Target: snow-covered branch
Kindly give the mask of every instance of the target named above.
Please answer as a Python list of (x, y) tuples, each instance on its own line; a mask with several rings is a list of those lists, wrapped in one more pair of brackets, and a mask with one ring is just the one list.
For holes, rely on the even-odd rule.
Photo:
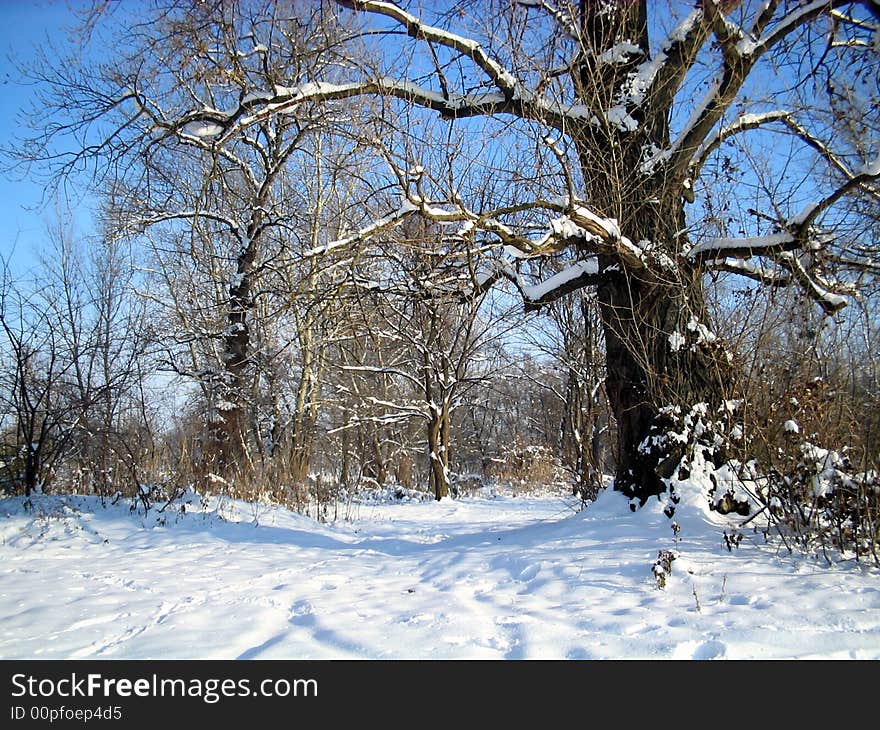
[[(808, 271), (800, 259), (821, 249), (824, 243), (814, 236), (810, 236), (809, 228), (800, 228), (800, 237), (789, 231), (757, 237), (733, 239), (729, 238), (718, 238), (694, 246), (688, 255), (691, 260), (699, 262), (709, 268), (739, 274), (768, 285), (785, 286), (795, 282), (828, 313), (833, 313), (846, 306), (848, 299), (832, 290), (832, 284), (825, 281), (816, 271)], [(749, 259), (766, 256), (784, 269), (770, 268)], [(797, 216), (788, 223), (791, 230), (797, 230), (802, 216)]]
[(137, 218), (132, 224), (137, 230), (161, 223), (176, 220), (195, 220), (202, 219), (215, 221), (224, 224), (242, 243), (245, 239), (243, 228), (239, 222), (229, 217), (219, 213), (203, 210), (188, 210), (166, 213), (157, 213), (150, 216)]
[(404, 403), (389, 401), (371, 396), (367, 396), (363, 399), (371, 405), (398, 412), (409, 417), (429, 418), (429, 410), (424, 403)]
[[(651, 79), (651, 92), (663, 108), (670, 106), (688, 72), (696, 60), (699, 51), (709, 34), (709, 28), (699, 1), (696, 7), (676, 26), (662, 44), (660, 51), (655, 58), (648, 62), (655, 65), (656, 70)], [(644, 70), (640, 69), (640, 73), (645, 74)]]
[(521, 83), (501, 63), (489, 56), (483, 47), (474, 40), (423, 23), (420, 19), (404, 10), (393, 3), (374, 0), (336, 0), (337, 4), (355, 10), (363, 11), (387, 17), (402, 25), (410, 37), (447, 47), (471, 59), (489, 78), (508, 100), (529, 94)]
[[(692, 181), (698, 177), (703, 166), (711, 154), (725, 141), (736, 134), (758, 128), (768, 124), (781, 123), (792, 133), (820, 154), (832, 167), (845, 176), (846, 181), (829, 205), (856, 187), (880, 201), (880, 190), (870, 184), (877, 176), (878, 161), (864, 165), (858, 172), (853, 172), (840, 156), (834, 153), (827, 144), (814, 135), (795, 119), (791, 112), (783, 110), (775, 110), (756, 114), (745, 114), (729, 125), (711, 134), (703, 143), (694, 155), (690, 163), (688, 176)], [(829, 206), (824, 204), (817, 214)]]
[(597, 259), (593, 257), (568, 266), (556, 274), (536, 284), (528, 284), (518, 272), (508, 265), (501, 269), (500, 273), (514, 283), (525, 303), (527, 309), (536, 308), (554, 301), (575, 290), (598, 283), (601, 278)]
[(713, 270), (737, 274), (768, 286), (787, 286), (793, 282), (790, 272), (773, 267), (770, 267), (759, 261), (744, 260), (733, 258), (724, 258), (710, 262)]
[(744, 114), (731, 124), (712, 133), (701, 145), (692, 158), (689, 167), (688, 178), (693, 181), (698, 178), (703, 166), (712, 153), (719, 148), (721, 144), (736, 134), (755, 129), (774, 122), (791, 120), (791, 113), (785, 110), (775, 110), (756, 114)]
[(373, 236), (398, 224), (411, 215), (419, 209), (407, 201), (404, 201), (400, 208), (360, 229), (355, 233), (308, 250), (302, 255), (307, 258), (323, 255), (339, 248), (343, 248), (368, 239)]
[(789, 252), (780, 255), (779, 260), (789, 270), (796, 281), (800, 284), (802, 289), (818, 303), (826, 313), (831, 314), (841, 309), (847, 305), (847, 299), (831, 290), (829, 284), (816, 274), (808, 272), (794, 253)]
[[(866, 182), (871, 182), (880, 178), (880, 153), (876, 158), (862, 167), (857, 174), (853, 175), (849, 179), (820, 201), (812, 204), (799, 215), (796, 222), (801, 228), (806, 229), (825, 211), (850, 192), (857, 188), (864, 188)], [(876, 195), (876, 191), (871, 190)]]

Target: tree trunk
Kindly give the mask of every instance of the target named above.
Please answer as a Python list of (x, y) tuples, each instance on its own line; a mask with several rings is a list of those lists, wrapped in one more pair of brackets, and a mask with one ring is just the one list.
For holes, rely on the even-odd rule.
[(439, 407), (431, 408), (431, 413), (428, 421), (427, 432), (430, 468), (430, 482), (436, 500), (438, 501), (450, 495), (449, 462), (449, 440), (448, 411)]
[[(650, 496), (664, 492), (688, 445), (665, 436), (671, 425), (667, 405), (687, 411), (701, 402), (713, 410), (719, 406), (729, 366), (723, 346), (710, 334), (700, 276), (684, 255), (686, 229), (682, 181), (665, 175), (645, 176), (639, 172), (646, 148), (668, 148), (671, 99), (660, 93), (638, 106), (627, 107), (636, 128), (621, 128), (616, 124), (586, 125), (574, 134), (591, 208), (618, 221), (623, 234), (644, 252), (643, 267), (611, 247), (598, 257), (603, 279), (596, 289), (606, 347), (606, 393), (617, 425), (615, 489), (643, 504)], [(581, 102), (590, 108), (611, 109), (620, 93), (650, 54), (646, 0), (615, 3), (596, 3), (580, 0), (578, 13), (582, 31), (596, 53), (587, 53), (576, 67), (574, 79)], [(627, 39), (642, 49), (618, 65), (602, 63), (600, 53)]]
[(723, 395), (723, 386), (729, 375), (729, 362), (723, 346), (709, 331), (700, 278), (695, 274), (689, 281), (665, 282), (646, 281), (635, 272), (623, 270), (620, 275), (599, 286), (598, 293), (606, 344), (607, 370), (606, 389), (617, 427), (617, 463), (615, 489), (643, 504), (649, 497), (666, 491), (665, 479), (671, 477), (686, 451), (686, 445), (663, 437), (671, 426), (668, 413), (660, 409), (677, 406), (686, 412), (699, 403), (705, 403), (711, 413), (718, 409)]
[(223, 367), (214, 405), (214, 414), (211, 421), (212, 448), (210, 454), (214, 470), (225, 478), (240, 461), (245, 442), (246, 425), (245, 398), (245, 371), (249, 361), (250, 335), (247, 314), (252, 309), (251, 294), (251, 272), (253, 261), (253, 251), (245, 251), (239, 258), (236, 277), (230, 285), (227, 315), (227, 326), (224, 334)]

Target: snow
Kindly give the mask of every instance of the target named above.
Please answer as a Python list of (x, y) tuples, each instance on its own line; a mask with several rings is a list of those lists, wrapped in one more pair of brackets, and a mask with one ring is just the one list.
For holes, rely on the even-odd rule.
[(577, 206), (572, 213), (573, 220), (577, 221), (578, 216), (579, 217), (598, 226), (611, 238), (617, 240), (621, 239), (621, 232), (617, 219), (609, 218), (605, 218), (597, 215), (588, 209), (582, 206)]
[(790, 419), (784, 422), (783, 429), (785, 433), (798, 434), (800, 433), (800, 426), (794, 420)]
[(617, 105), (609, 109), (605, 112), (605, 116), (608, 122), (617, 128), (621, 131), (634, 132), (638, 127), (638, 123), (626, 110), (625, 106)]
[(757, 49), (758, 46), (756, 41), (748, 36), (744, 36), (735, 44), (735, 49), (740, 56), (745, 56), (753, 54)]
[(579, 226), (566, 216), (552, 219), (549, 222), (553, 237), (564, 238), (572, 238), (585, 235), (584, 229)]
[[(257, 102), (269, 101), (273, 98), (273, 94), (263, 91), (254, 91), (246, 94), (241, 100), (241, 104), (245, 105)], [(279, 88), (281, 87), (276, 87), (276, 93)]]
[(669, 35), (663, 46), (667, 50), (674, 42), (683, 42), (699, 20), (701, 20), (703, 13), (702, 9), (696, 8), (689, 13), (685, 18)]
[[(858, 174), (875, 177), (880, 176), (880, 153), (872, 161), (863, 165)], [(880, 35), (880, 29), (876, 32)]]
[(677, 352), (684, 346), (686, 341), (684, 336), (677, 330), (670, 334), (668, 338), (670, 350), (673, 352)]
[(688, 257), (693, 258), (702, 254), (720, 252), (727, 250), (734, 250), (746, 252), (756, 249), (780, 248), (794, 240), (793, 236), (787, 232), (759, 236), (738, 238), (716, 238), (696, 245), (689, 250)]
[(634, 44), (630, 41), (623, 41), (613, 46), (599, 55), (597, 59), (599, 64), (616, 64), (628, 61), (630, 54), (639, 54), (642, 52), (640, 47)]
[(399, 208), (395, 211), (373, 222), (351, 235), (308, 250), (303, 254), (306, 258), (322, 255), (338, 248), (347, 246), (391, 226), (419, 209), (417, 205), (407, 200), (403, 200)]
[[(213, 498), (206, 507), (194, 496), (184, 515), (173, 505), (164, 512), (133, 513), (124, 501), (103, 508), (97, 498), (38, 496), (30, 513), (19, 498), (0, 499), (0, 656), (5, 659), (146, 658), (392, 658), (845, 659), (880, 659), (880, 571), (852, 561), (833, 565), (804, 556), (790, 556), (744, 526), (739, 547), (727, 549), (723, 533), (738, 523), (700, 506), (706, 499), (684, 492), (674, 517), (681, 530), (675, 535), (658, 499), (632, 514), (624, 497), (607, 490), (588, 509), (576, 513), (577, 500), (557, 492), (513, 497), (506, 493), (447, 501), (357, 501), (340, 503), (336, 521), (324, 523), (278, 507)], [(662, 591), (652, 571), (662, 549), (675, 555)]]
[(801, 227), (806, 221), (812, 217), (814, 212), (819, 205), (817, 202), (812, 202), (804, 207), (800, 213), (793, 217), (788, 219), (787, 224), (788, 227)]
[(689, 119), (685, 126), (673, 143), (669, 149), (665, 151), (648, 165), (651, 169), (658, 163), (666, 159), (676, 152), (683, 140), (685, 140), (697, 124), (703, 117), (710, 105), (715, 102), (718, 96), (722, 81), (721, 77), (716, 77), (710, 84), (708, 90), (699, 103), (695, 106)]
[(217, 123), (209, 122), (196, 121), (187, 123), (183, 128), (183, 133), (187, 135), (199, 138), (210, 138), (218, 136), (223, 133), (223, 127)]
[(571, 281), (585, 275), (594, 275), (598, 273), (598, 259), (590, 258), (567, 267), (539, 284), (531, 285), (520, 284), (524, 297), (530, 301), (541, 301), (545, 296)]
[(687, 325), (688, 330), (697, 334), (697, 339), (695, 344), (711, 344), (717, 340), (717, 336), (695, 318), (691, 317)]

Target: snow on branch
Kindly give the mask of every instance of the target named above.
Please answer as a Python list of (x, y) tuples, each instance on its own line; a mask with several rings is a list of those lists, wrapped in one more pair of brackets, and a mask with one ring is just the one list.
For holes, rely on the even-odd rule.
[(336, 249), (346, 247), (369, 238), (398, 224), (418, 210), (418, 207), (405, 200), (397, 210), (373, 222), (362, 228), (355, 233), (346, 237), (332, 241), (304, 252), (303, 256), (309, 258), (322, 255)]
[(414, 39), (427, 41), (450, 48), (471, 59), (509, 99), (520, 97), (527, 92), (521, 83), (501, 64), (489, 56), (480, 44), (473, 40), (424, 23), (419, 19), (393, 3), (374, 0), (336, 0), (337, 4), (354, 10), (358, 10), (385, 16), (392, 19), (404, 27), (408, 35)]
[(528, 309), (538, 307), (556, 300), (571, 292), (584, 287), (598, 283), (600, 277), (598, 260), (593, 257), (578, 262), (565, 268), (556, 274), (539, 283), (531, 285), (526, 283), (518, 272), (508, 266), (502, 270), (502, 274), (507, 278), (512, 281), (520, 293)]
[[(526, 115), (522, 101), (508, 99), (501, 93), (478, 92), (467, 94), (441, 93), (412, 82), (384, 77), (348, 83), (310, 82), (291, 87), (276, 85), (271, 93), (245, 97), (234, 110), (223, 112), (205, 108), (191, 112), (173, 123), (164, 126), (179, 130), (184, 139), (221, 145), (242, 129), (262, 121), (275, 114), (288, 114), (306, 103), (321, 103), (371, 95), (391, 96), (435, 111), (443, 116), (451, 118), (504, 113)], [(533, 116), (538, 116), (537, 108), (544, 109), (542, 113), (557, 124), (561, 124), (562, 113), (556, 113), (547, 106), (538, 105)], [(576, 111), (566, 110), (566, 115), (577, 117)]]
[(403, 26), (409, 36), (417, 40), (450, 48), (472, 61), (482, 71), (498, 91), (452, 92), (441, 82), (442, 90), (438, 91), (413, 81), (383, 76), (345, 83), (315, 81), (293, 86), (276, 85), (270, 90), (253, 92), (243, 96), (236, 108), (224, 112), (207, 106), (189, 113), (172, 122), (157, 122), (157, 127), (177, 133), (182, 139), (206, 146), (221, 146), (241, 129), (277, 114), (290, 114), (300, 105), (341, 100), (362, 96), (381, 95), (393, 97), (438, 112), (442, 117), (457, 118), (484, 115), (507, 114), (538, 121), (558, 130), (567, 130), (596, 120), (590, 110), (582, 104), (568, 104), (553, 100), (528, 88), (475, 40), (426, 24), (394, 3), (374, 0), (335, 0), (341, 6), (388, 17)]
[(772, 268), (760, 262), (743, 260), (730, 257), (717, 259), (709, 262), (709, 269), (737, 274), (769, 286), (787, 286), (796, 283), (829, 315), (847, 306), (847, 298), (833, 291), (830, 284), (815, 272), (808, 272), (794, 251), (783, 251), (772, 258), (778, 266)]
[(367, 395), (364, 399), (368, 404), (389, 410), (393, 410), (401, 414), (411, 417), (429, 418), (428, 408), (425, 404), (403, 403), (393, 402)]
[(646, 69), (640, 68), (638, 73), (645, 74), (647, 69), (646, 64), (653, 64), (655, 69), (650, 79), (651, 92), (663, 98), (662, 106), (669, 106), (688, 72), (696, 60), (699, 51), (708, 36), (709, 31), (702, 8), (696, 7), (673, 29), (661, 45), (660, 51), (655, 58), (642, 64)]
[[(839, 200), (856, 188), (864, 188), (866, 183), (876, 180), (880, 175), (880, 154), (876, 159), (864, 165), (857, 174), (853, 175), (831, 193), (817, 203), (813, 203), (798, 216), (790, 222), (804, 229), (808, 228), (818, 216), (833, 205)], [(876, 192), (872, 190), (876, 197)]]
[(801, 243), (795, 235), (790, 232), (786, 231), (779, 233), (753, 237), (733, 238), (717, 238), (705, 241), (692, 247), (688, 253), (688, 259), (699, 262), (717, 259), (734, 258), (746, 259), (755, 256), (766, 256), (772, 254), (801, 248)]
[[(796, 136), (819, 153), (826, 161), (846, 178), (842, 192), (835, 190), (835, 197), (827, 204), (816, 208), (816, 215), (849, 191), (857, 187), (880, 201), (880, 190), (870, 184), (880, 173), (880, 156), (872, 162), (867, 163), (854, 173), (839, 155), (834, 153), (828, 146), (799, 123), (790, 112), (783, 110), (775, 110), (756, 114), (745, 114), (729, 125), (711, 134), (703, 143), (694, 155), (689, 166), (688, 179), (696, 179), (709, 156), (727, 139), (736, 134), (774, 123), (781, 123)], [(803, 222), (810, 223), (805, 218)]]
[(689, 167), (688, 179), (694, 180), (698, 177), (703, 166), (712, 153), (720, 147), (722, 143), (731, 137), (742, 132), (756, 129), (764, 125), (780, 121), (785, 122), (791, 120), (791, 113), (785, 110), (775, 110), (756, 114), (744, 114), (731, 124), (716, 131), (707, 137), (692, 157)]
[(793, 276), (801, 286), (822, 308), (828, 314), (834, 313), (847, 305), (846, 298), (830, 290), (830, 285), (817, 275), (809, 273), (803, 266), (797, 256), (790, 252), (781, 255), (779, 259), (791, 272)]
[(131, 222), (130, 226), (140, 230), (165, 222), (176, 220), (196, 220), (200, 219), (211, 220), (223, 224), (238, 238), (240, 242), (244, 242), (245, 236), (244, 229), (238, 221), (221, 214), (204, 210), (187, 210), (168, 213), (158, 213), (144, 217), (139, 217)]
[(736, 274), (753, 280), (768, 286), (789, 286), (793, 281), (789, 272), (766, 266), (763, 262), (742, 260), (734, 258), (724, 258), (711, 262), (711, 269)]
[[(809, 229), (802, 227), (800, 237), (789, 231), (764, 236), (735, 239), (719, 238), (694, 246), (688, 254), (689, 259), (706, 264), (709, 268), (739, 274), (765, 284), (781, 286), (795, 282), (828, 313), (833, 313), (846, 306), (848, 300), (831, 289), (831, 285), (816, 272), (809, 272), (800, 260), (802, 256), (822, 247), (824, 242)], [(746, 260), (755, 257), (768, 257), (785, 270), (769, 269), (760, 264)], [(796, 229), (803, 215), (789, 220), (789, 227)]]

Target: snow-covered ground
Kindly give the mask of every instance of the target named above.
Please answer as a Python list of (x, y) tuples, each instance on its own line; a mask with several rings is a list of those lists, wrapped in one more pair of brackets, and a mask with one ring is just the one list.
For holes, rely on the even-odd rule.
[[(0, 500), (0, 658), (696, 658), (880, 658), (880, 570), (850, 562), (829, 567), (820, 560), (790, 556), (747, 530), (740, 546), (728, 552), (723, 533), (733, 523), (684, 500), (676, 517), (682, 528), (676, 539), (657, 502), (631, 514), (623, 497), (607, 491), (589, 509), (576, 513), (576, 501), (561, 495), (461, 499), (457, 501), (361, 504), (345, 507), (334, 524), (323, 524), (283, 509), (225, 501), (205, 511), (195, 503), (184, 513), (135, 515), (124, 505), (105, 507), (91, 497), (38, 497), (33, 512), (24, 512), (21, 498)], [(664, 590), (659, 590), (651, 567), (662, 549), (678, 552)]]

